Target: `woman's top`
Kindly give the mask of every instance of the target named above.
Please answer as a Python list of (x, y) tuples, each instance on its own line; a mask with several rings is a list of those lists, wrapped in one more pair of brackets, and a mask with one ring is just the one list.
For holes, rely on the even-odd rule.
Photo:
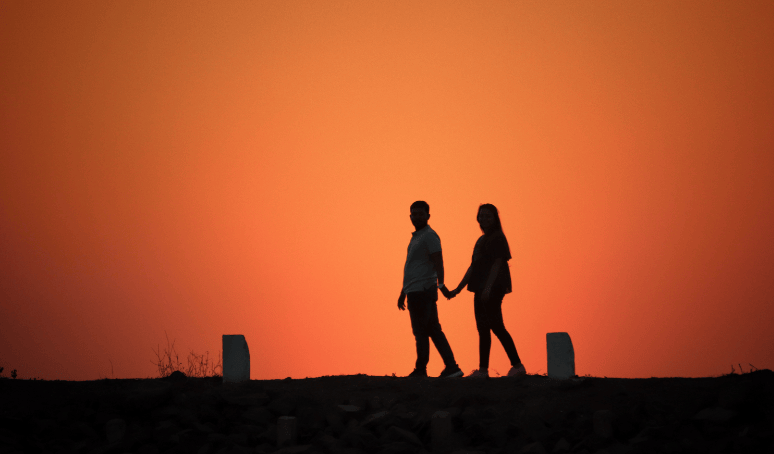
[(483, 235), (478, 239), (475, 245), (472, 258), (471, 273), (467, 288), (470, 292), (483, 292), (492, 269), (492, 267), (496, 258), (503, 258), (503, 263), (500, 268), (491, 290), (491, 294), (506, 294), (512, 292), (512, 286), (510, 273), (507, 261), (511, 259), (511, 255), (506, 237), (502, 231), (496, 231), (489, 234)]

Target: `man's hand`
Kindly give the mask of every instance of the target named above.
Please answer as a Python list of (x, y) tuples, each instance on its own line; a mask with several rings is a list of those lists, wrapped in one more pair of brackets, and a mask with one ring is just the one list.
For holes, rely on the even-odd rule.
[(405, 304), (406, 294), (402, 292), (399, 298), (398, 302), (398, 306), (399, 310), (405, 310)]
[(454, 294), (448, 290), (448, 288), (444, 286), (445, 287), (441, 287), (440, 289), (442, 293), (447, 299), (448, 300), (454, 297)]

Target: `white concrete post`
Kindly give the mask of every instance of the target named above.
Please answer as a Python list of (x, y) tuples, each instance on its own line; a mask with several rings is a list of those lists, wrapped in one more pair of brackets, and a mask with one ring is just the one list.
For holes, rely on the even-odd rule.
[(573, 345), (569, 334), (565, 332), (557, 332), (555, 333), (547, 333), (546, 337), (547, 347), (547, 373), (549, 378), (562, 379), (567, 379), (575, 375), (575, 358)]
[(454, 442), (452, 434), (453, 429), (450, 414), (449, 412), (439, 410), (434, 413), (431, 418), (431, 441), (433, 452), (440, 453), (449, 452), (453, 449)]
[(297, 436), (297, 431), (296, 418), (289, 416), (283, 416), (278, 418), (277, 429), (278, 430), (277, 437), (277, 447), (292, 446), (296, 444)]
[(232, 383), (246, 381), (250, 381), (250, 360), (249, 349), (246, 341), (244, 335), (223, 335), (222, 340), (223, 356), (222, 354), (223, 366), (223, 383)]

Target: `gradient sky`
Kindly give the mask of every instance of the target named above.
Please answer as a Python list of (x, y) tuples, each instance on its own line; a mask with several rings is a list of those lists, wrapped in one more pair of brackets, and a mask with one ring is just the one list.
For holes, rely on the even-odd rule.
[[(511, 248), (514, 291), (504, 299), (504, 319), (528, 373), (546, 373), (546, 332), (569, 332), (575, 347), (577, 375), (618, 377), (715, 376), (743, 367), (774, 368), (774, 2), (719, 1), (297, 2), (242, 2), (2, 2), (0, 12), (0, 365), (24, 378), (81, 380), (157, 376), (154, 349), (172, 339), (182, 361), (189, 351), (218, 357), (222, 334), (244, 334), (250, 347), (252, 379), (352, 374), (406, 375), (414, 368), (415, 352), (408, 314), (396, 308), (410, 233), (409, 205), (417, 199), (430, 203), (430, 222), (442, 240), (447, 282), (456, 287), (468, 266), (479, 231), (475, 218), (479, 203), (496, 204)], [(440, 322), (465, 373), (478, 367), (478, 340), (469, 291), (452, 300), (439, 299)], [(500, 343), (493, 338), (490, 374), (506, 374), (510, 365)], [(444, 365), (433, 347), (428, 373), (437, 375)]]

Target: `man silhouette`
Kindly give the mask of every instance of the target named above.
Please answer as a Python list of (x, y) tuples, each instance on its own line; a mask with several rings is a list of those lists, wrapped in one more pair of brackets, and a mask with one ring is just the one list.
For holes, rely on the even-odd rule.
[(427, 377), (426, 367), (429, 361), (429, 338), (432, 340), (446, 366), (439, 377), (444, 378), (459, 377), (463, 375), (454, 358), (453, 353), (439, 322), (437, 309), (438, 289), (442, 291), (445, 297), (450, 298), (451, 294), (444, 284), (444, 272), (440, 238), (427, 223), (429, 218), (429, 205), (423, 201), (415, 201), (410, 208), (410, 219), (415, 228), (408, 249), (404, 272), (403, 287), (398, 302), (398, 310), (405, 310), (404, 300), (408, 299), (408, 306), (412, 329), (416, 342), (417, 358), (414, 371), (408, 377)]

